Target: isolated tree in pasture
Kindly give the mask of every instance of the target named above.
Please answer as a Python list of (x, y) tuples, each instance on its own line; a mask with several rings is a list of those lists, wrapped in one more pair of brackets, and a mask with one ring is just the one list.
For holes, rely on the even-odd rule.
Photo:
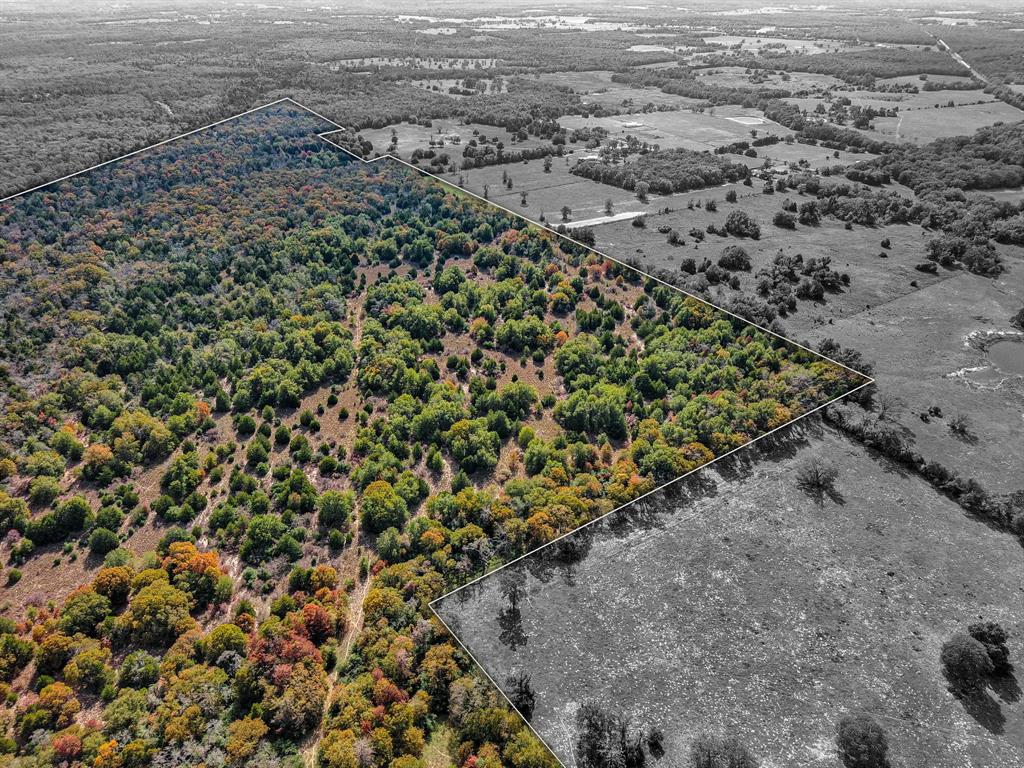
[(702, 733), (697, 736), (690, 748), (689, 761), (689, 768), (758, 768), (760, 764), (751, 752), (733, 735), (719, 736)]
[(960, 632), (943, 644), (940, 657), (944, 673), (953, 686), (962, 693), (970, 694), (979, 692), (984, 686), (986, 679), (995, 670), (985, 645), (966, 633)]
[(819, 456), (811, 456), (802, 461), (795, 471), (796, 482), (798, 487), (808, 492), (819, 494), (823, 494), (832, 490), (839, 473), (838, 468), (831, 462)]
[(866, 713), (843, 716), (837, 726), (837, 747), (840, 758), (846, 768), (889, 768), (887, 735), (876, 720)]
[(964, 438), (968, 438), (972, 436), (973, 432), (970, 421), (967, 416), (961, 413), (957, 413), (950, 418), (948, 422), (948, 426), (951, 432), (960, 437)]
[(1009, 650), (1007, 646), (1008, 633), (999, 623), (989, 621), (972, 623), (968, 628), (968, 634), (983, 645), (993, 665), (994, 674), (1005, 674), (1011, 671), (1012, 667), (1009, 661)]
[(746, 212), (739, 210), (734, 210), (729, 213), (726, 219), (725, 225), (725, 231), (733, 236), (742, 237), (749, 237), (757, 240), (760, 236), (760, 226)]

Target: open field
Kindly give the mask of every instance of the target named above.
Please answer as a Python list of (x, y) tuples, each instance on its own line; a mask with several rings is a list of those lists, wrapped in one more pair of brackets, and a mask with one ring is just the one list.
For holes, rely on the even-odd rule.
[[(857, 347), (874, 365), (879, 391), (894, 399), (891, 417), (912, 434), (922, 455), (971, 475), (992, 491), (1006, 493), (1022, 490), (1024, 471), (1024, 375), (996, 370), (985, 347), (1001, 333), (1015, 333), (1008, 319), (1024, 305), (1024, 258), (1006, 249), (1011, 269), (996, 281), (964, 273), (953, 273), (942, 281), (923, 283), (921, 289), (848, 318), (839, 318), (826, 327), (806, 329), (806, 334), (815, 340), (828, 336)], [(969, 437), (958, 437), (949, 429), (949, 420), (958, 413), (967, 417), (971, 425)], [(940, 407), (944, 416), (924, 423), (918, 415), (934, 404)]]
[[(1000, 678), (969, 710), (949, 692), (939, 666), (939, 648), (949, 636), (981, 615), (1012, 629), (1011, 653), (1016, 661), (1022, 652), (1024, 551), (1013, 538), (966, 518), (961, 509), (925, 485), (834, 433), (808, 426), (805, 439), (706, 469), (682, 484), (681, 500), (658, 496), (625, 508), (596, 525), (434, 605), (499, 685), (513, 670), (528, 672), (537, 698), (532, 724), (567, 765), (572, 765), (576, 710), (586, 702), (631, 718), (633, 728), (659, 727), (665, 732), (665, 765), (679, 765), (698, 731), (732, 732), (768, 767), (839, 768), (834, 745), (836, 721), (847, 712), (868, 711), (887, 730), (893, 763), (904, 768), (986, 768), (1024, 765), (1024, 731), (1018, 681)], [(841, 469), (832, 496), (817, 502), (795, 486), (794, 470), (810, 455), (825, 457)], [(508, 582), (518, 582), (521, 593), (514, 627), (502, 592)]]
[(858, 46), (842, 41), (821, 39), (807, 39), (753, 35), (716, 35), (703, 38), (706, 42), (728, 47), (739, 46), (740, 50), (756, 52), (767, 46), (776, 47), (776, 50), (784, 50), (791, 53), (813, 54), (839, 50), (856, 50)]
[[(804, 200), (797, 193), (765, 195), (755, 188), (737, 185), (652, 200), (646, 228), (638, 228), (625, 221), (595, 227), (599, 249), (636, 258), (645, 266), (678, 272), (683, 258), (692, 257), (699, 261), (706, 257), (715, 260), (726, 245), (740, 245), (751, 256), (752, 272), (740, 275), (742, 291), (753, 292), (754, 274), (769, 263), (780, 250), (788, 254), (799, 253), (806, 258), (830, 257), (834, 269), (850, 274), (851, 282), (843, 293), (827, 295), (824, 304), (800, 302), (798, 312), (786, 320), (786, 326), (800, 335), (819, 324), (862, 312), (865, 308), (890, 301), (914, 291), (913, 281), (922, 286), (941, 280), (949, 274), (930, 275), (921, 273), (912, 268), (923, 259), (923, 239), (920, 227), (909, 225), (856, 227), (851, 231), (835, 220), (823, 219), (820, 225), (786, 230), (772, 225), (771, 219), (786, 197), (799, 202)], [(761, 225), (761, 236), (758, 240), (710, 235), (701, 243), (686, 235), (692, 227), (722, 226), (730, 212), (737, 209), (745, 211)], [(687, 243), (682, 246), (671, 246), (657, 229), (665, 224), (682, 234)], [(711, 212), (697, 206), (710, 198), (717, 199), (717, 211)], [(724, 195), (730, 188), (738, 192), (738, 203), (724, 203)], [(879, 242), (888, 236), (892, 248), (882, 249)], [(656, 212), (666, 206), (672, 209), (668, 215)], [(686, 207), (690, 200), (696, 204), (692, 210)]]
[[(872, 135), (878, 138), (923, 143), (942, 137), (968, 135), (982, 128), (1001, 122), (1018, 122), (1024, 118), (1024, 112), (1001, 101), (993, 101), (980, 92), (977, 97), (985, 102), (954, 107), (927, 108), (911, 110), (902, 109), (898, 117), (880, 117), (875, 120)], [(939, 96), (943, 92), (930, 92), (926, 96)]]
[(716, 108), (708, 112), (680, 111), (625, 114), (608, 117), (566, 117), (560, 121), (566, 128), (601, 127), (608, 130), (611, 138), (630, 134), (651, 144), (657, 144), (663, 149), (679, 147), (696, 150), (708, 150), (737, 141), (751, 139), (751, 130), (756, 130), (759, 136), (772, 135), (784, 137), (793, 132), (765, 118), (758, 110), (732, 106)]
[[(677, 108), (685, 108), (700, 104), (699, 100), (664, 93), (657, 89), (633, 87), (611, 81), (612, 72), (608, 70), (590, 70), (565, 72), (543, 73), (536, 76), (538, 80), (570, 88), (584, 96), (585, 102), (602, 104), (617, 109), (625, 103), (632, 102), (639, 107), (649, 103), (658, 106)], [(650, 66), (666, 66), (664, 63)]]
[(750, 73), (743, 67), (722, 66), (694, 70), (697, 76), (717, 85), (736, 87), (751, 87), (753, 82), (764, 87), (784, 88), (793, 91), (823, 91), (831, 89), (840, 89), (846, 87), (844, 81), (830, 75), (802, 72), (790, 72), (783, 75), (761, 71)]
[[(387, 153), (408, 159), (415, 149), (429, 150), (431, 140), (443, 141), (445, 145), (437, 147), (438, 154), (447, 153), (457, 167), (461, 162), (463, 149), (474, 136), (474, 131), (503, 142), (510, 151), (546, 144), (532, 136), (518, 142), (513, 133), (504, 128), (477, 123), (467, 123), (454, 119), (432, 120), (430, 126), (406, 123), (395, 124), (384, 128), (363, 130), (360, 134), (373, 143), (374, 152), (381, 154)], [(397, 133), (398, 141), (396, 149), (390, 150), (393, 130)], [(452, 137), (458, 137), (458, 143), (452, 143)]]

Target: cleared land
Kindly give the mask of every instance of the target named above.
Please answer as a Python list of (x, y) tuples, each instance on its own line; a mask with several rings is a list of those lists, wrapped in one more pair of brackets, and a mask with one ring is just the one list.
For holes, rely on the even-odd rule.
[[(1001, 334), (1015, 333), (1008, 319), (1024, 305), (1024, 262), (1018, 253), (1005, 250), (1011, 268), (996, 281), (964, 273), (947, 273), (947, 279), (928, 283), (918, 290), (849, 318), (838, 318), (830, 326), (806, 330), (812, 338), (830, 336), (845, 344), (853, 344), (874, 362), (879, 389), (893, 398), (891, 415), (913, 435), (922, 454), (947, 465), (963, 468), (993, 491), (1008, 493), (1019, 490), (1024, 466), (1024, 375), (996, 370), (985, 348)], [(949, 429), (950, 419), (958, 414), (968, 417), (971, 434), (959, 438)], [(923, 421), (919, 416), (933, 405), (940, 406), (944, 417)]]
[[(1010, 646), (1015, 658), (1024, 650), (1019, 638), (1024, 597), (1024, 552), (1014, 539), (964, 517), (963, 510), (922, 483), (829, 430), (811, 430), (804, 440), (765, 453), (753, 448), (737, 461), (708, 467), (683, 484), (682, 501), (658, 497), (622, 509), (587, 531), (574, 534), (560, 550), (556, 545), (433, 605), (499, 685), (515, 669), (529, 673), (538, 698), (532, 724), (567, 765), (572, 765), (576, 711), (590, 701), (632, 717), (635, 727), (663, 727), (666, 737), (665, 765), (679, 765), (693, 736), (701, 730), (734, 732), (769, 766), (839, 766), (834, 750), (835, 723), (846, 712), (867, 710), (885, 726), (896, 763), (907, 768), (983, 768), (1024, 765), (1024, 744), (1019, 687), (1014, 679), (998, 680), (969, 710), (949, 692), (938, 663), (941, 643), (979, 615), (1004, 623), (1017, 638)], [(834, 494), (818, 503), (796, 487), (793, 470), (808, 456), (824, 456), (841, 468)], [(502, 582), (512, 578), (522, 584), (518, 647), (501, 641)]]

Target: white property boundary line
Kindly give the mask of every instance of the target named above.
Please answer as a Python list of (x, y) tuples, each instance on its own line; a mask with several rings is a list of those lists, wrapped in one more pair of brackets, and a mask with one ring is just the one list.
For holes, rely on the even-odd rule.
[(640, 274), (675, 291), (695, 299), (717, 310), (782, 341), (811, 353), (867, 380), (866, 383), (874, 383), (874, 379), (838, 361), (724, 308), (720, 307), (665, 280), (580, 242), (546, 224), (534, 221), (521, 213), (507, 208), (388, 153), (366, 160), (326, 137), (338, 131), (346, 130), (344, 126), (289, 97), (283, 97), (237, 114), (191, 130), (78, 171), (1, 198), (0, 204), (27, 194), (168, 144), (181, 139), (279, 104), (288, 103), (334, 126), (334, 130), (315, 134), (322, 140), (343, 152), (351, 158), (365, 164), (369, 164), (383, 160), (391, 160), (456, 190), (570, 242), (574, 245)]
[(629, 264), (577, 241), (545, 224), (531, 220), (522, 214), (478, 195), (389, 153), (367, 160), (331, 140), (328, 136), (345, 127), (289, 97), (284, 97), (183, 133), (0, 199), (3, 203), (92, 171), (276, 105), (288, 103), (334, 126), (334, 130), (315, 134), (318, 138), (340, 150), (353, 159), (368, 164), (383, 160), (391, 160), (523, 221), (539, 228), (603, 258), (627, 268), (672, 290), (692, 298), (788, 344), (804, 350), (864, 379), (863, 383), (799, 416), (653, 489), (502, 565), (431, 601), (427, 606), (477, 667), (519, 716), (534, 735), (561, 765), (565, 765), (547, 742), (511, 701), (503, 690), (432, 606), (437, 603), (562, 540), (644, 499), (649, 497), (785, 428), (789, 428), (818, 411), (874, 383), (873, 378), (788, 338)]
[[(475, 578), (463, 585), (432, 600), (428, 605), (432, 612), (467, 655), (505, 699), (514, 711), (519, 715), (534, 734), (564, 768), (566, 766), (548, 743), (522, 714), (500, 686), (460, 638), (445, 621), (434, 607), (439, 602), (451, 597), (457, 593), (497, 574), (501, 571), (524, 560), (557, 543), (615, 514), (625, 511), (629, 507), (741, 451), (781, 430), (789, 428), (820, 410), (874, 383), (874, 379), (867, 376), (868, 380), (858, 386), (771, 430), (747, 442), (716, 457), (710, 461), (671, 480), (559, 536), (552, 540), (529, 551), (498, 567)], [(573, 758), (573, 768), (576, 764)]]

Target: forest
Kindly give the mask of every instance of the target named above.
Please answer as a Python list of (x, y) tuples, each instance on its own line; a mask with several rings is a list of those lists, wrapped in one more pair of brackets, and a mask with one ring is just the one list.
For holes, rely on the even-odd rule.
[(634, 162), (613, 165), (597, 159), (579, 161), (570, 169), (573, 174), (632, 191), (636, 190), (640, 198), (648, 192), (665, 195), (710, 187), (743, 180), (750, 176), (749, 168), (741, 163), (735, 163), (714, 154), (679, 148), (640, 153)]
[[(8, 587), (24, 595), (24, 611), (9, 602), (0, 629), (2, 686), (6, 699), (0, 752), (40, 765), (139, 766), (226, 765), (423, 768), (425, 751), (439, 733), (457, 765), (539, 768), (556, 762), (472, 665), (427, 606), (431, 600), (489, 568), (522, 554), (864, 383), (863, 376), (391, 160), (365, 165), (315, 136), (330, 126), (286, 102), (0, 204), (0, 293), (3, 297), (0, 481)], [(81, 562), (87, 579), (39, 599), (49, 569)]]
[(736, 66), (754, 69), (768, 69), (789, 72), (810, 72), (833, 76), (853, 84), (870, 86), (877, 79), (923, 74), (946, 75), (962, 75), (964, 68), (946, 54), (933, 50), (876, 47), (867, 50), (812, 54), (782, 54), (757, 56), (718, 54), (705, 58), (704, 63), (708, 66)]

